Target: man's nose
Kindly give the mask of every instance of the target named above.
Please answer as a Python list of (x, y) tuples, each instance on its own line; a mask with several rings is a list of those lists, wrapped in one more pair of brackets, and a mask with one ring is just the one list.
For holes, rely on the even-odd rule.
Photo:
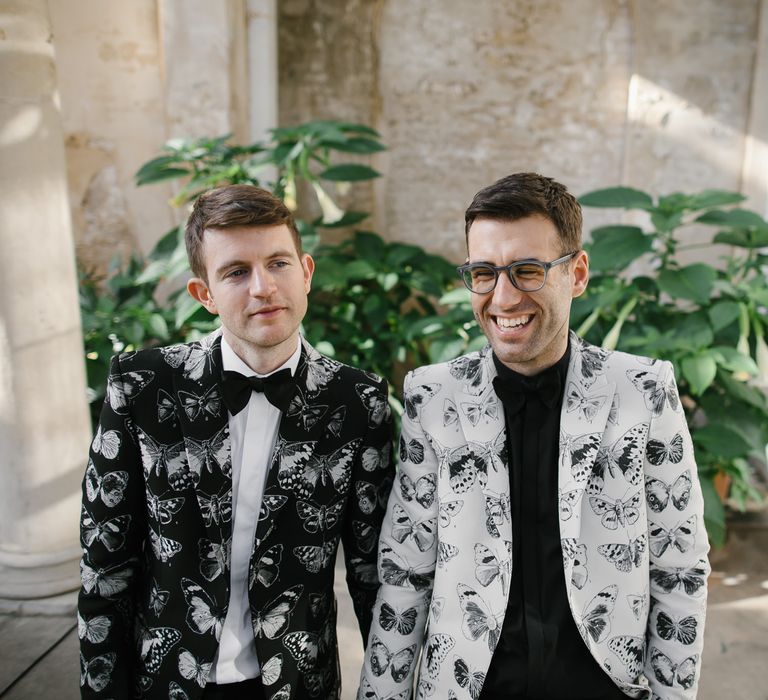
[(519, 303), (524, 294), (512, 284), (510, 277), (507, 271), (500, 271), (495, 289), (493, 291), (493, 301), (495, 305), (501, 308), (513, 306)]
[(276, 288), (273, 276), (267, 269), (253, 269), (251, 276), (249, 290), (251, 296), (258, 297), (268, 297), (272, 295)]

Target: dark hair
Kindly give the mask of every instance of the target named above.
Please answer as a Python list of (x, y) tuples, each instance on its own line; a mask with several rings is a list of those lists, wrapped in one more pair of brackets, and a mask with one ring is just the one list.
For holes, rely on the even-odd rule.
[(566, 187), (552, 179), (533, 173), (516, 173), (500, 179), (479, 191), (465, 212), (465, 236), (467, 244), (470, 227), (476, 218), (486, 218), (499, 220), (513, 221), (533, 215), (540, 215), (550, 220), (557, 229), (562, 247), (562, 254), (581, 250), (582, 228), (582, 216), (581, 207), (575, 197), (567, 191)]
[(244, 226), (275, 226), (286, 224), (291, 231), (298, 254), (302, 254), (301, 239), (291, 212), (281, 200), (266, 190), (252, 185), (230, 185), (206, 191), (196, 199), (185, 229), (185, 244), (191, 269), (195, 276), (207, 279), (203, 252), (203, 235), (208, 228), (218, 230)]

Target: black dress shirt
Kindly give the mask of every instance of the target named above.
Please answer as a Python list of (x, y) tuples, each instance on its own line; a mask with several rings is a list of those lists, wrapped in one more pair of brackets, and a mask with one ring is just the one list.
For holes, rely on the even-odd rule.
[(507, 432), (513, 536), (512, 568), (509, 599), (500, 637), (479, 700), (555, 699), (560, 700), (612, 700), (626, 697), (599, 666), (579, 634), (567, 600), (559, 526), (558, 493), (558, 463), (560, 416), (570, 351), (570, 344), (564, 356), (553, 366), (532, 377), (523, 376), (509, 369), (493, 355), (498, 374), (494, 387), (504, 406)]

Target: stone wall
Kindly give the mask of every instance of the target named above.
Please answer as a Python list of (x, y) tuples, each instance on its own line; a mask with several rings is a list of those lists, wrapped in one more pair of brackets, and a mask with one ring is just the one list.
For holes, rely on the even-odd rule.
[(128, 255), (133, 249), (147, 252), (161, 235), (186, 215), (169, 209), (168, 201), (174, 192), (168, 183), (136, 188), (133, 177), (142, 163), (159, 154), (161, 145), (173, 137), (216, 136), (232, 131), (240, 139), (246, 139), (248, 98), (245, 74), (245, 14), (243, 0), (212, 3), (201, 0), (134, 0), (122, 3), (99, 0), (55, 0), (50, 3), (65, 135), (71, 207), (78, 260), (86, 267), (103, 270), (115, 254)]
[[(764, 165), (768, 127), (768, 0), (573, 0), (479, 0), (281, 0), (277, 5), (280, 125), (289, 125), (312, 119), (332, 118), (363, 122), (378, 128), (390, 150), (372, 159), (384, 178), (355, 188), (341, 203), (375, 212), (370, 226), (390, 239), (414, 241), (459, 260), (462, 255), (461, 214), (475, 191), (498, 177), (517, 170), (536, 170), (562, 180), (576, 193), (621, 183), (660, 193), (716, 187), (740, 190), (751, 196), (750, 207), (768, 212), (768, 175)], [(50, 3), (60, 85), (75, 236), (79, 260), (102, 269), (114, 252), (147, 251), (162, 233), (185, 215), (169, 209), (170, 184), (136, 189), (132, 175), (169, 137), (234, 133), (239, 141), (253, 140), (247, 127), (255, 106), (249, 102), (248, 81), (264, 67), (247, 65), (248, 0), (207, 3), (203, 0), (135, 0), (129, 4), (96, 0), (56, 0)], [(587, 211), (587, 227), (615, 218), (615, 213)]]
[[(286, 124), (320, 116), (365, 119), (378, 128), (390, 150), (375, 162), (386, 177), (375, 184), (376, 225), (387, 237), (415, 241), (459, 259), (463, 256), (462, 212), (477, 189), (510, 172), (533, 169), (561, 180), (577, 193), (621, 183), (660, 193), (718, 187), (753, 193), (752, 206), (765, 212), (768, 178), (763, 167), (744, 174), (745, 136), (754, 109), (755, 76), (767, 38), (760, 31), (761, 0), (682, 0), (631, 2), (627, 0), (468, 2), (461, 0), (369, 0), (289, 0), (280, 4), (280, 118)], [(616, 215), (587, 211), (587, 228)]]

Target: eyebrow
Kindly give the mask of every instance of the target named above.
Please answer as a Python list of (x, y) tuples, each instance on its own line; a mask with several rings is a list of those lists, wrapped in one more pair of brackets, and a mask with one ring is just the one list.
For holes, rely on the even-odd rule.
[(497, 267), (505, 267), (514, 264), (530, 262), (542, 263), (544, 262), (537, 258), (523, 258), (514, 261), (505, 265), (496, 265), (496, 263), (486, 260), (468, 260), (467, 264), (484, 264)]

